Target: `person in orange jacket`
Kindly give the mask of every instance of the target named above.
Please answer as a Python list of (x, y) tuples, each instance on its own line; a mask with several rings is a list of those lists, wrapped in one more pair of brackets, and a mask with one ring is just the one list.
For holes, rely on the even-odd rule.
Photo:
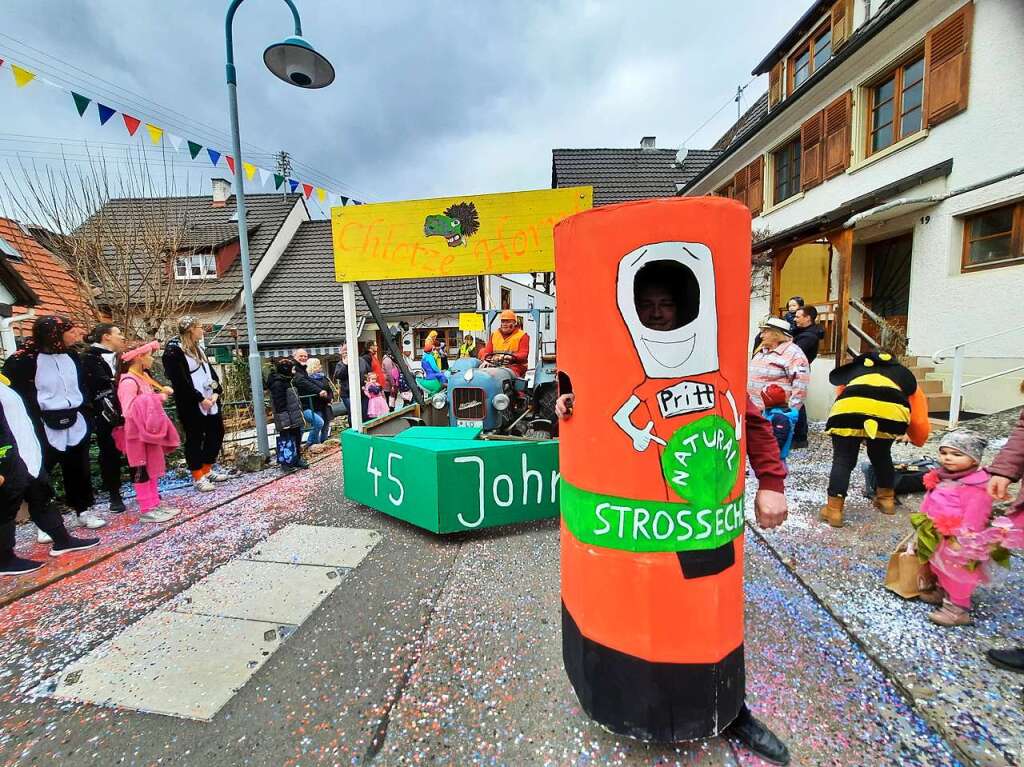
[(492, 333), (488, 342), (479, 356), (483, 361), (481, 366), (486, 367), (492, 364), (486, 360), (488, 355), (496, 353), (508, 354), (512, 361), (507, 366), (518, 378), (525, 378), (528, 365), (530, 345), (530, 336), (518, 326), (518, 319), (513, 311), (506, 309), (500, 313), (500, 328)]
[(930, 430), (927, 401), (912, 372), (897, 361), (893, 355), (883, 351), (863, 354), (832, 371), (828, 380), (838, 388), (838, 396), (830, 412), (825, 431), (832, 436), (833, 456), (828, 486), (828, 501), (820, 511), (820, 518), (834, 527), (842, 527), (845, 501), (852, 471), (856, 464), (861, 443), (865, 443), (867, 454), (878, 481), (873, 504), (883, 514), (895, 514), (895, 473), (891, 453), (893, 441), (905, 439), (921, 447), (928, 438)]

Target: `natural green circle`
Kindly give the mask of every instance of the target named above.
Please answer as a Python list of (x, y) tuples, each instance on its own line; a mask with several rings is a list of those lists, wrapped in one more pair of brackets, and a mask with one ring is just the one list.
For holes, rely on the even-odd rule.
[(688, 503), (700, 508), (714, 507), (726, 501), (736, 482), (743, 460), (733, 426), (719, 415), (708, 415), (684, 426), (672, 435), (662, 453), (662, 468), (668, 486)]

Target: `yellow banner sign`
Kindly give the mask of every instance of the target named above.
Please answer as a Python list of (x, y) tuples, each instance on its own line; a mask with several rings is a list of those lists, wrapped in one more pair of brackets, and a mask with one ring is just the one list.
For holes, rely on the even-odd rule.
[(484, 325), (483, 316), (478, 313), (459, 313), (459, 329), (465, 331), (484, 331)]
[(339, 282), (448, 276), (554, 271), (553, 226), (563, 218), (592, 207), (592, 187), (572, 188), (493, 194), (336, 207), (331, 211), (336, 277)]

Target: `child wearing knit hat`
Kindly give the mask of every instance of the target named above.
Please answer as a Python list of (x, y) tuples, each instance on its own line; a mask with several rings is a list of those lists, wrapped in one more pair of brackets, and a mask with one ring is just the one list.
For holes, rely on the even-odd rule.
[(992, 500), (986, 492), (989, 475), (980, 465), (988, 442), (980, 435), (965, 428), (946, 434), (939, 444), (939, 467), (924, 477), (927, 492), (919, 513), (912, 515), (911, 520), (917, 530), (917, 550), (920, 560), (929, 562), (920, 599), (940, 607), (928, 616), (932, 622), (946, 627), (971, 624), (971, 597), (977, 587), (989, 582), (990, 562), (1007, 566), (1010, 550), (1024, 547), (1024, 532), (1016, 518), (1004, 516), (992, 517)]

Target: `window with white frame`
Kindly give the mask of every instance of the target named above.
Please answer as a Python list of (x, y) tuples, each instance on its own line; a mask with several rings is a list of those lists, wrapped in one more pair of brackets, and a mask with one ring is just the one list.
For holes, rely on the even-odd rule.
[(196, 254), (185, 256), (178, 256), (175, 260), (175, 278), (179, 280), (206, 279), (212, 279), (217, 277), (217, 267), (215, 254), (210, 253)]

